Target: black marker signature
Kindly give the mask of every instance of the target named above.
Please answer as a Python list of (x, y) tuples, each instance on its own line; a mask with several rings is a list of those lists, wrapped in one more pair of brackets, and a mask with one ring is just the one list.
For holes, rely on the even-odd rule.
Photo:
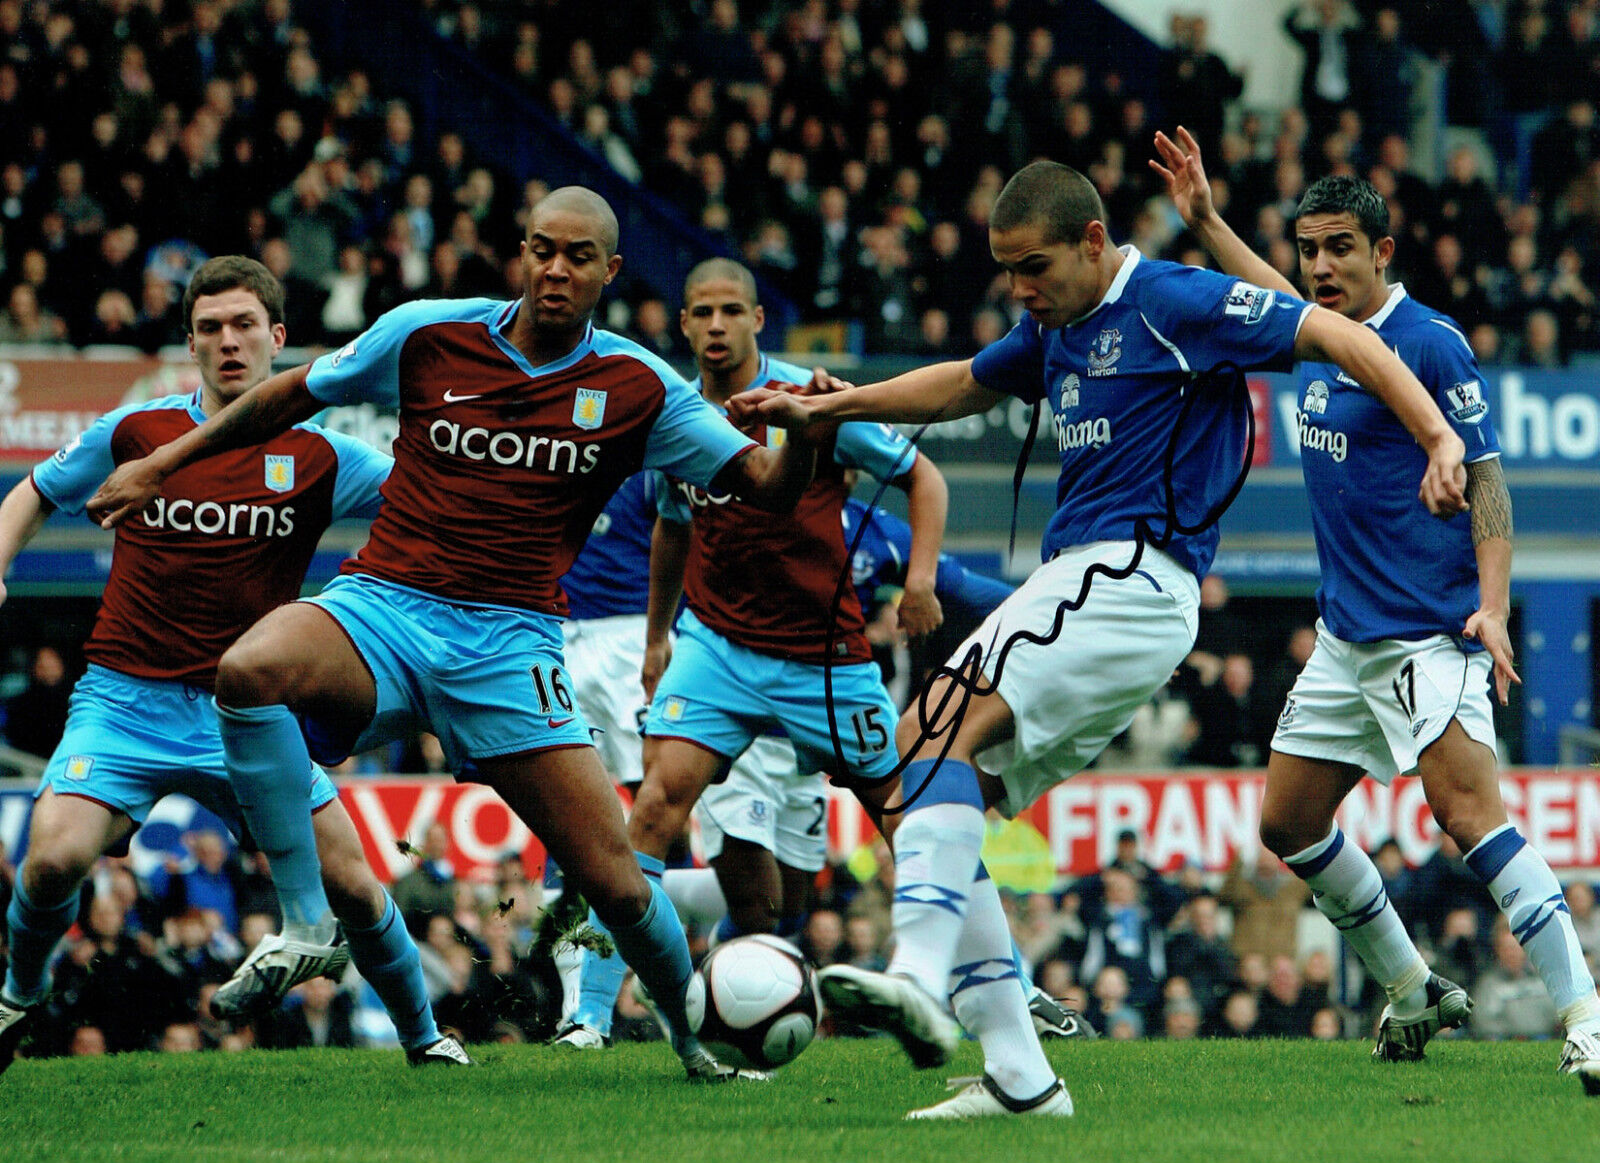
[[(1134, 551), (1126, 565), (1113, 567), (1096, 561), (1085, 570), (1077, 597), (1061, 600), (1046, 634), (1019, 629), (999, 648), (992, 681), (983, 679), (982, 660), (995, 652), (992, 639), (987, 650), (975, 642), (954, 667), (945, 664), (933, 670), (915, 698), (921, 734), (888, 774), (876, 777), (848, 776), (833, 696), (832, 661), (824, 665), (824, 693), (837, 774), (830, 773), (831, 781), (857, 791), (878, 787), (900, 776), (921, 743), (945, 736), (943, 746), (923, 783), (895, 806), (883, 809), (885, 814), (905, 812), (921, 797), (954, 744), (955, 734), (972, 699), (996, 691), (1010, 650), (1019, 640), (1046, 646), (1061, 636), (1067, 614), (1083, 607), (1097, 575), (1114, 581), (1128, 579), (1138, 570), (1147, 547), (1164, 550), (1177, 535), (1194, 536), (1215, 526), (1243, 489), (1254, 455), (1256, 436), (1255, 416), (1244, 374), (1237, 365), (1225, 362), (1195, 377), (1186, 387), (1163, 458), (1162, 477), (1164, 524), (1156, 530), (1143, 515), (1134, 520)], [(1227, 392), (1232, 408), (1242, 406), (1247, 437), (1238, 473), (1222, 498), (1210, 507), (1195, 525), (1180, 521), (1174, 476), (1180, 439), (1196, 402), (1210, 392)], [(1021, 485), (1036, 436), (1041, 406), (1049, 402), (1048, 395), (1034, 405), (1032, 420), (1014, 472), (1010, 549), (1014, 555)], [(834, 597), (834, 615), (828, 632), (826, 658), (833, 659), (840, 601), (851, 582), (851, 566), (869, 522), (862, 521), (853, 538)], [(940, 676), (951, 680), (935, 706), (929, 707), (930, 689)], [(895, 469), (939, 417), (933, 417), (912, 436)], [(888, 484), (883, 482), (872, 500), (874, 508)], [(945, 722), (945, 713), (960, 692), (960, 700)]]

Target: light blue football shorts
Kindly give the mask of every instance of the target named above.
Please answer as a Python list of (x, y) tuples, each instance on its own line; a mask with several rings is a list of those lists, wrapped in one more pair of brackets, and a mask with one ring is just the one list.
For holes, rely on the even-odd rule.
[[(245, 838), (240, 810), (226, 771), (215, 708), (209, 692), (182, 683), (133, 677), (101, 666), (90, 666), (73, 690), (64, 735), (40, 780), (38, 792), (48, 787), (58, 794), (81, 796), (125, 814), (142, 824), (157, 801), (170, 794), (187, 795), (220, 817), (237, 838)], [(337, 791), (322, 769), (313, 767), (306, 790), (313, 811), (337, 798)]]
[(310, 602), (333, 616), (373, 674), (377, 690), (375, 716), (356, 739), (341, 738), (313, 719), (302, 720), (313, 758), (328, 763), (425, 730), (439, 737), (449, 769), (465, 778), (473, 777), (473, 760), (592, 743), (588, 725), (576, 705), (564, 662), (562, 620), (546, 614), (497, 606), (461, 605), (365, 575), (340, 575)]
[[(840, 774), (825, 696), (824, 666), (780, 659), (736, 646), (703, 625), (687, 610), (681, 615), (672, 659), (657, 688), (643, 732), (648, 736), (685, 739), (727, 758), (739, 756), (757, 736), (776, 726), (793, 742), (800, 771)], [(831, 667), (833, 714), (846, 777), (873, 778), (887, 775), (897, 763), (894, 735), (897, 713), (874, 662)]]

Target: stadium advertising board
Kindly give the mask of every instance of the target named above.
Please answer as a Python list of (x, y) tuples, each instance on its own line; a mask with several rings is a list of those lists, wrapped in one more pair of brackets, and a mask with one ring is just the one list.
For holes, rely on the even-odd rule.
[[(1111, 857), (1119, 833), (1129, 828), (1139, 835), (1144, 857), (1158, 869), (1171, 872), (1191, 863), (1208, 872), (1223, 872), (1240, 851), (1254, 852), (1263, 784), (1262, 773), (1209, 773), (1181, 775), (1119, 774), (1082, 775), (1055, 788), (1023, 817), (1042, 835), (1058, 878), (1092, 874)], [(360, 833), (369, 862), (382, 880), (391, 881), (413, 867), (401, 844), (419, 845), (429, 823), (442, 821), (451, 838), (449, 857), (459, 877), (487, 880), (497, 859), (507, 852), (520, 852), (531, 879), (541, 878), (543, 848), (489, 788), (436, 778), (380, 777), (341, 781), (340, 794)], [(1590, 769), (1521, 768), (1502, 773), (1501, 786), (1511, 819), (1557, 869), (1600, 869), (1600, 772)], [(1368, 850), (1392, 836), (1410, 864), (1426, 861), (1436, 845), (1438, 830), (1424, 800), (1420, 780), (1398, 779), (1391, 789), (1366, 780), (1348, 798), (1338, 817), (1348, 837)], [(179, 796), (161, 803), (131, 849), (136, 868), (146, 872), (170, 853), (182, 854), (181, 833), (195, 827), (221, 827), (212, 816)], [(829, 823), (830, 848), (844, 857), (873, 842), (876, 833), (851, 795), (834, 791)], [(0, 788), (0, 843), (19, 860), (31, 798), (31, 785), (17, 781)]]
[(0, 460), (36, 461), (69, 443), (102, 414), (126, 402), (195, 389), (199, 383), (197, 370), (190, 364), (164, 363), (153, 358), (104, 360), (67, 357), (55, 359), (0, 359)]
[[(68, 442), (100, 414), (126, 402), (193, 388), (198, 383), (192, 365), (145, 359), (110, 360), (78, 358), (0, 359), (0, 459), (35, 460)], [(1510, 467), (1600, 469), (1600, 402), (1584, 374), (1570, 371), (1516, 370), (1487, 371), (1480, 389), (1488, 402)], [(1028, 425), (1028, 406), (1012, 399), (982, 414), (931, 426), (923, 436), (923, 446), (938, 461), (1012, 463)], [(1249, 378), (1258, 434), (1255, 464), (1297, 467), (1300, 382), (1292, 375), (1256, 375)], [(384, 448), (395, 436), (393, 418), (367, 405), (325, 412), (322, 422)], [(1046, 439), (1036, 451), (1036, 464), (1047, 464)]]
[[(1587, 377), (1575, 372), (1518, 370), (1486, 371), (1482, 385), (1460, 385), (1463, 391), (1479, 390), (1486, 399), (1509, 466), (1517, 468), (1600, 468), (1600, 403)], [(921, 444), (937, 462), (1013, 462), (1028, 425), (1028, 405), (1011, 399), (982, 414), (930, 426)], [(1299, 378), (1285, 374), (1248, 377), (1257, 426), (1255, 464), (1297, 468), (1299, 459), (1297, 415), (1302, 401)], [(1034, 457), (1036, 467), (1048, 464), (1047, 440), (1041, 440)]]

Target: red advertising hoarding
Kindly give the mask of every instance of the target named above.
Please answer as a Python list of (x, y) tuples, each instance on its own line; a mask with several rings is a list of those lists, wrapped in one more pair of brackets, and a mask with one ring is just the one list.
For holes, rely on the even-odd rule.
[[(1172, 775), (1124, 773), (1082, 775), (1059, 786), (1024, 815), (1047, 839), (1059, 874), (1064, 880), (1094, 872), (1111, 855), (1119, 832), (1130, 828), (1138, 834), (1147, 860), (1167, 872), (1191, 863), (1209, 872), (1223, 871), (1241, 849), (1254, 850), (1264, 778), (1258, 771)], [(419, 845), (429, 822), (442, 821), (451, 837), (451, 857), (459, 876), (486, 877), (502, 853), (520, 851), (531, 877), (542, 869), (543, 849), (489, 788), (437, 779), (390, 777), (344, 781), (340, 793), (360, 832), (373, 868), (388, 881), (412, 866), (399, 844)], [(1558, 869), (1600, 869), (1600, 772), (1587, 769), (1527, 769), (1503, 772), (1500, 786), (1512, 818), (1530, 842)], [(1410, 864), (1424, 861), (1436, 845), (1438, 832), (1417, 779), (1408, 777), (1387, 788), (1366, 780), (1348, 797), (1339, 819), (1350, 839), (1368, 849), (1393, 836)], [(844, 856), (874, 839), (872, 826), (850, 795), (834, 792), (829, 823), (830, 847)]]

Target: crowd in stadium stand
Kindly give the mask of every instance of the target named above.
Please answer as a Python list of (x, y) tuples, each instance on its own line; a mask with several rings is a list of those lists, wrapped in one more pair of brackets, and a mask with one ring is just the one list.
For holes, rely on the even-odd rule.
[[(1269, 855), (1237, 862), (1219, 882), (1191, 868), (1164, 876), (1141, 860), (1137, 837), (1128, 831), (1105, 868), (1058, 891), (1005, 894), (1015, 938), (1033, 979), (1113, 1038), (1369, 1037), (1385, 997), (1362, 978), (1357, 963), (1317, 924), (1305, 884)], [(233, 1026), (212, 1016), (207, 1000), (256, 940), (277, 925), (275, 894), (261, 858), (236, 853), (221, 834), (200, 830), (183, 837), (187, 851), (140, 880), (125, 861), (106, 860), (85, 892), (81, 917), (57, 956), (56, 984), (37, 1031), (34, 1053), (83, 1054), (145, 1049), (179, 1050), (393, 1045), (393, 1031), (376, 998), (352, 971), (341, 984), (321, 979), (296, 989), (282, 1008), (252, 1024)], [(542, 893), (513, 854), (498, 863), (490, 882), (460, 880), (451, 867), (441, 826), (433, 825), (393, 890), (417, 939), (438, 1020), (476, 1042), (538, 1040), (554, 1033), (560, 990), (550, 955), (533, 937)], [(1561, 1027), (1547, 994), (1477, 879), (1448, 841), (1422, 866), (1408, 869), (1392, 841), (1374, 853), (1391, 898), (1436, 971), (1469, 985), (1477, 1003), (1467, 1035), (1495, 1040), (1555, 1037)], [(891, 887), (853, 860), (825, 868), (800, 945), (815, 963), (883, 968)], [(1567, 901), (1590, 964), (1600, 969), (1600, 913), (1592, 884), (1579, 878), (1567, 884)], [(659, 1029), (624, 989), (614, 1036), (624, 1040), (654, 1040)], [(8, 899), (15, 866), (0, 856), (0, 906)], [(697, 951), (706, 936), (690, 932)]]
[[(1423, 18), (1420, 0), (1317, 0), (1290, 11), (1282, 30), (1306, 51), (1299, 106), (1266, 110), (1240, 105), (1241, 80), (1208, 45), (1206, 21), (1173, 5), (1172, 42), (1154, 84), (1138, 85), (1097, 61), (1096, 46), (1073, 41), (1069, 6), (1056, 0), (826, 0), (658, 4), (421, 0), (435, 27), (542, 105), (612, 168), (669, 202), (792, 298), (808, 323), (845, 325), (867, 353), (962, 354), (1003, 333), (1015, 317), (986, 249), (985, 215), (1005, 176), (1035, 154), (1070, 162), (1092, 177), (1107, 204), (1113, 234), (1157, 255), (1203, 261), (1146, 167), (1154, 128), (1184, 120), (1207, 148), (1217, 202), (1240, 233), (1288, 273), (1293, 268), (1292, 211), (1305, 185), (1328, 172), (1366, 175), (1390, 198), (1399, 246), (1395, 269), (1418, 297), (1458, 319), (1485, 362), (1556, 366), (1600, 348), (1593, 287), (1600, 286), (1600, 14), (1592, 0), (1456, 1), (1450, 17)], [(152, 349), (183, 339), (173, 303), (199, 256), (237, 250), (257, 255), (291, 284), (291, 343), (335, 344), (409, 297), (513, 293), (520, 220), (543, 175), (504, 174), (452, 132), (421, 140), (411, 107), (362, 70), (326, 68), (287, 0), (0, 2), (0, 283), (6, 288), (0, 342), (121, 343)], [(631, 283), (611, 321), (669, 355), (683, 355), (671, 289)], [(1428, 127), (1439, 173), (1418, 173), (1409, 160), (1420, 131), (1412, 99), (1424, 66), (1443, 77), (1443, 127)]]
[[(1001, 336), (1016, 317), (988, 253), (985, 219), (1006, 174), (1039, 153), (1080, 167), (1102, 191), (1115, 237), (1156, 255), (1203, 262), (1145, 165), (1155, 127), (1184, 121), (1206, 145), (1216, 202), (1243, 236), (1291, 275), (1293, 209), (1306, 184), (1329, 172), (1366, 175), (1389, 197), (1399, 244), (1395, 268), (1418, 298), (1456, 317), (1484, 363), (1557, 366), (1600, 350), (1594, 288), (1600, 287), (1600, 5), (1591, 0), (1455, 3), (1452, 16), (1421, 19), (1421, 0), (1320, 0), (1291, 10), (1283, 29), (1307, 54), (1297, 107), (1243, 108), (1240, 78), (1209, 47), (1205, 20), (1174, 5), (1172, 46), (1148, 94), (1071, 38), (1067, 4), (1051, 0), (748, 0), (699, 3), (417, 0), (431, 22), (547, 109), (614, 169), (670, 203), (799, 304), (803, 320), (872, 354), (961, 355)], [(543, 177), (503, 172), (450, 131), (422, 140), (411, 106), (361, 69), (327, 68), (286, 0), (0, 0), (0, 343), (128, 344), (151, 351), (184, 341), (176, 303), (204, 255), (255, 254), (289, 285), (291, 343), (334, 346), (411, 297), (516, 294), (516, 241)], [(1130, 836), (1106, 870), (1063, 891), (1010, 897), (1017, 940), (1037, 980), (1115, 1037), (1367, 1035), (1380, 998), (1349, 990), (1338, 951), (1298, 948), (1306, 889), (1268, 855), (1209, 885), (1193, 869), (1166, 876), (1145, 866)], [(205, 999), (275, 918), (275, 896), (261, 863), (200, 832), (187, 853), (141, 882), (124, 862), (105, 862), (63, 955), (44, 1043), (56, 1052), (383, 1043), (386, 1023), (370, 991), (312, 982), (272, 1019), (237, 1031), (211, 1018)], [(540, 893), (512, 857), (487, 885), (457, 880), (437, 837), (426, 838), (396, 892), (420, 941), (439, 1019), (474, 1038), (536, 1038), (551, 1032), (556, 985), (546, 956), (528, 953)], [(1221, 615), (1227, 594), (1211, 581), (1199, 645), (1180, 682), (1114, 748), (1113, 762), (1259, 766), (1277, 708), (1309, 645), (1297, 626), (1279, 643), (1248, 642)], [(1475, 987), (1474, 1032), (1487, 1037), (1551, 1037), (1556, 1015), (1480, 886), (1447, 846), (1421, 868), (1407, 868), (1392, 843), (1376, 853), (1392, 898), (1442, 973)], [(882, 965), (888, 893), (838, 866), (827, 872), (803, 942), (815, 961)], [(45, 755), (70, 682), (58, 651), (39, 652), (5, 730), (11, 744)], [(683, 356), (673, 288), (631, 283), (610, 307), (609, 322), (665, 355)], [(1439, 173), (1416, 172), (1413, 91), (1424, 66), (1446, 78)], [(1600, 917), (1590, 885), (1574, 881), (1567, 898), (1592, 963), (1600, 952)], [(381, 766), (421, 772), (438, 761), (423, 743)], [(648, 1037), (649, 1016), (629, 1010), (617, 1030)], [(0, 858), (0, 896), (15, 870)]]

